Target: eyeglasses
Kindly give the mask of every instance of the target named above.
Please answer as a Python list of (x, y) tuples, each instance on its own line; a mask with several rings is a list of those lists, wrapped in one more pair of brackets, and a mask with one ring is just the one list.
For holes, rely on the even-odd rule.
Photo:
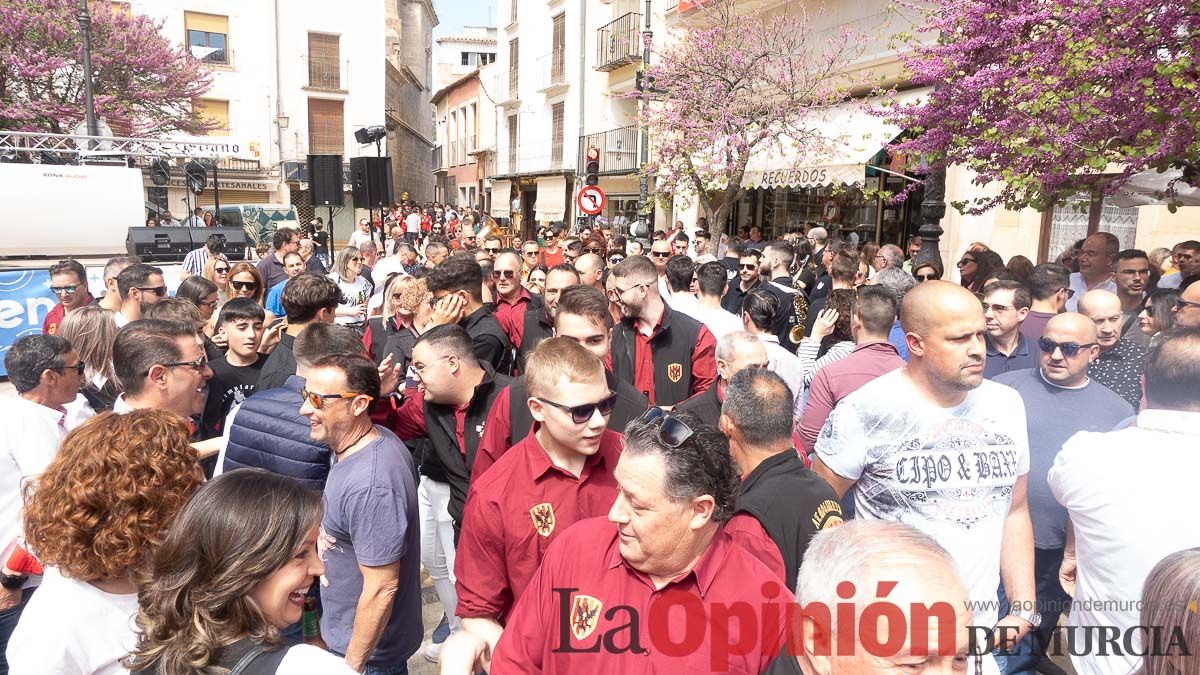
[(492, 279), (512, 279), (516, 277), (516, 272), (512, 270), (492, 270)]
[(1004, 305), (996, 304), (989, 304), (985, 302), (981, 304), (985, 314), (989, 309), (995, 313), (1002, 313), (1014, 309), (1014, 307)]
[(534, 250), (532, 251), (524, 251), (523, 255), (529, 257), (533, 257), (537, 256), (538, 252), (538, 251)]
[(587, 253), (600, 255), (602, 253), (602, 249), (598, 247), (588, 247), (583, 250)]
[(560, 409), (570, 414), (573, 422), (577, 424), (583, 424), (591, 420), (597, 411), (604, 417), (608, 417), (614, 409), (617, 398), (616, 393), (610, 393), (610, 395), (598, 402), (573, 406), (568, 406), (546, 399), (538, 397), (538, 400), (544, 403)]
[(166, 286), (159, 286), (155, 287), (134, 287), (141, 292), (154, 294), (159, 297), (165, 296), (168, 290)]
[(219, 274), (226, 274), (230, 271), (230, 267), (214, 267), (214, 273)]
[(50, 289), (54, 294), (71, 295), (75, 294), (78, 288), (78, 285), (67, 285), (63, 286), (51, 286)]
[[(428, 367), (433, 364), (415, 363), (411, 366), (414, 372), (419, 375)], [(434, 364), (435, 363), (442, 360), (449, 359), (451, 355), (443, 355), (434, 360)]]
[(237, 290), (256, 290), (259, 285), (257, 281), (231, 281), (230, 284)]
[(76, 363), (70, 365), (50, 366), (48, 369), (64, 373), (70, 370), (74, 370), (78, 376), (82, 376), (86, 367), (86, 363), (81, 360)]
[(1096, 345), (1098, 343), (1088, 343), (1082, 344), (1071, 342), (1058, 343), (1043, 337), (1038, 339), (1038, 345), (1041, 350), (1048, 354), (1052, 354), (1056, 349), (1060, 349), (1065, 357), (1069, 358), (1073, 358), (1079, 353), (1081, 349)]
[(695, 434), (694, 430), (687, 425), (658, 406), (653, 406), (639, 417), (639, 421), (649, 424), (661, 420), (657, 433), (658, 441), (671, 448), (678, 448)]
[(973, 258), (964, 257), (955, 264), (960, 267), (975, 263), (977, 261)]
[(651, 252), (651, 256), (658, 258), (669, 258), (672, 254), (669, 252)]
[(203, 355), (193, 361), (186, 361), (168, 362), (160, 364), (161, 365), (168, 368), (181, 367), (187, 367), (195, 370), (201, 373), (208, 365), (208, 360), (206, 355)]
[(1177, 298), (1173, 306), (1174, 311), (1178, 312), (1190, 307), (1195, 308), (1200, 308), (1200, 303), (1185, 300), (1181, 298)]
[(356, 398), (360, 396), (367, 396), (368, 400), (373, 400), (375, 398), (361, 393), (351, 392), (328, 394), (319, 394), (308, 391), (306, 388), (302, 388), (301, 393), (302, 399), (308, 403), (313, 409), (318, 410), (323, 409), (325, 400), (348, 400)]
[(935, 273), (932, 273), (924, 275), (915, 275), (915, 277), (918, 281), (922, 281), (937, 280), (939, 276)]
[(636, 284), (625, 289), (621, 289), (615, 286), (608, 290), (609, 296), (615, 298), (619, 298), (629, 291), (640, 287), (644, 287), (648, 288), (650, 284), (644, 283)]
[(738, 269), (745, 270), (755, 270), (759, 268), (759, 266), (755, 264), (740, 264)]

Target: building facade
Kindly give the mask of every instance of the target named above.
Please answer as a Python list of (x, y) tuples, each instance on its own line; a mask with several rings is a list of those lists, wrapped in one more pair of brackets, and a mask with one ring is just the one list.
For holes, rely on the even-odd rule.
[(435, 143), (433, 126), (429, 111), (430, 99), (433, 89), (433, 49), (432, 30), (439, 22), (431, 0), (386, 0), (387, 22), (386, 105), (387, 153), (392, 159), (394, 200), (398, 201), (407, 198), (424, 202), (434, 198), (434, 181), (431, 173)]
[(438, 38), (435, 59), (434, 90), (439, 91), (477, 69), (485, 67), (495, 62), (497, 51), (497, 31), (496, 27), (476, 26), (465, 26), (461, 34)]
[(491, 181), (487, 179), (490, 172), (494, 172), (496, 116), (493, 102), (495, 93), (488, 88), (494, 81), (494, 67), (490, 65), (469, 72), (436, 92), (433, 97), (435, 126), (439, 145), (434, 157), (440, 161), (434, 166), (437, 187), (435, 193), (437, 201), (463, 207), (481, 207), (485, 212), (491, 208)]

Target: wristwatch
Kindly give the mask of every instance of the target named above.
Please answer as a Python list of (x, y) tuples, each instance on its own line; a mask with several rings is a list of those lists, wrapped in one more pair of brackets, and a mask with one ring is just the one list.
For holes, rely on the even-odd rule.
[(12, 574), (4, 573), (0, 575), (0, 587), (1, 587), (7, 590), (14, 590), (21, 589), (28, 579), (28, 575), (20, 574)]
[(1034, 628), (1040, 627), (1042, 620), (1041, 614), (1036, 612), (1026, 611), (1014, 606), (1015, 607), (1010, 608), (1009, 616), (1014, 616), (1023, 620), (1030, 624)]

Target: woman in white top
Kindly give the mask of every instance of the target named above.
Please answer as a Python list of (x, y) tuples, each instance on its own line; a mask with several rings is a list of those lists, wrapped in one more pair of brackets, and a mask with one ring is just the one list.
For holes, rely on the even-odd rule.
[(342, 296), (335, 314), (335, 323), (355, 327), (362, 327), (366, 319), (367, 303), (373, 292), (373, 285), (362, 276), (363, 260), (358, 248), (354, 246), (347, 246), (338, 253), (329, 277), (338, 283)]
[(117, 675), (127, 672), (121, 661), (135, 645), (134, 616), (138, 607), (135, 577), (145, 571), (170, 523), (204, 479), (189, 441), (188, 421), (170, 412), (146, 409), (124, 415), (108, 412), (92, 418), (66, 436), (54, 461), (35, 482), (26, 487), (24, 526), (27, 545), (47, 568), (41, 585), (23, 612), (6, 650), (11, 673), (70, 675)]
[(306, 596), (324, 569), (317, 546), (322, 511), (322, 495), (288, 478), (259, 469), (241, 469), (222, 474), (205, 485), (182, 511), (156, 554), (150, 577), (142, 587), (137, 623), (140, 632), (136, 649), (127, 662), (135, 675), (181, 675), (232, 667), (252, 653), (255, 669), (270, 673), (269, 665), (278, 664), (273, 671), (279, 675), (338, 674), (352, 672), (341, 658), (312, 645), (282, 646), (281, 631), (302, 619)]

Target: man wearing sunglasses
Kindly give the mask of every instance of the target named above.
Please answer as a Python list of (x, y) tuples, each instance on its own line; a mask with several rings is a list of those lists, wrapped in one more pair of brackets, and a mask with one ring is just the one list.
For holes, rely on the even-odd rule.
[(762, 253), (756, 249), (744, 248), (739, 259), (737, 274), (738, 282), (735, 286), (731, 283), (722, 300), (722, 308), (731, 313), (740, 314), (742, 302), (747, 294), (760, 285), (760, 264)]
[(519, 255), (511, 249), (504, 250), (495, 256), (491, 275), (495, 285), (495, 293), (493, 315), (504, 331), (513, 347), (521, 351), (527, 314), (542, 311), (542, 301), (540, 297), (532, 294), (522, 286), (520, 276), (522, 263)]
[[(53, 460), (60, 442), (67, 431), (65, 406), (75, 400), (79, 392), (83, 364), (67, 339), (48, 334), (22, 336), (5, 352), (4, 363), (7, 375), (16, 390), (16, 396), (5, 396), (0, 404), (0, 423), (6, 431), (0, 441), (0, 539), (6, 546), (21, 535), (22, 492), (27, 483), (37, 478)], [(0, 650), (4, 650), (26, 604), (40, 580), (5, 565), (0, 578)], [(7, 555), (0, 563), (8, 563)]]
[(607, 386), (602, 360), (568, 338), (552, 338), (542, 343), (528, 360), (524, 379), (527, 399), (523, 401), (536, 423), (533, 430), (483, 474), (477, 472), (472, 481), (456, 561), (457, 612), (465, 633), (485, 641), (490, 653), (499, 639), (503, 624), (526, 589), (548, 547), (563, 531), (578, 521), (607, 515), (617, 495), (613, 474), (622, 446), (622, 435), (606, 428), (617, 397)]
[(356, 672), (393, 672), (406, 664), (422, 642), (420, 583), (420, 536), (413, 455), (393, 432), (372, 423), (371, 406), (381, 395), (381, 380), (375, 364), (360, 351), (356, 353), (327, 356), (314, 362), (305, 380), (299, 412), (309, 420), (312, 441), (329, 445), (335, 459), (324, 487), (325, 507), (321, 525), (322, 536), (331, 540), (324, 554), (326, 584), (320, 589), (324, 610), (321, 620), (322, 636), (332, 651), (345, 657), (346, 665)]
[[(608, 310), (608, 302), (600, 292), (582, 285), (574, 285), (563, 290), (555, 310), (552, 328), (554, 335), (572, 340), (606, 363), (610, 360), (612, 320)], [(513, 379), (512, 383), (497, 396), (489, 413), (475, 463), (475, 475), (482, 475), (496, 460), (528, 435), (534, 423), (529, 406), (522, 403), (528, 399), (524, 376)], [(618, 433), (622, 432), (627, 424), (644, 413), (648, 406), (648, 400), (629, 383), (617, 378), (606, 367), (605, 374), (607, 388), (616, 394), (615, 406), (608, 416), (608, 428)]]
[(85, 268), (77, 261), (68, 259), (59, 262), (49, 268), (50, 288), (59, 301), (47, 314), (43, 322), (42, 333), (54, 335), (66, 314), (95, 302), (87, 287), (87, 276)]
[(1200, 328), (1200, 282), (1193, 282), (1185, 288), (1176, 302), (1172, 310), (1177, 326), (1183, 328)]
[(119, 328), (141, 318), (143, 311), (167, 296), (168, 289), (165, 284), (162, 269), (141, 263), (136, 263), (124, 269), (117, 277), (117, 284), (122, 301), (120, 310), (114, 314), (113, 318)]
[(618, 304), (623, 318), (614, 330), (612, 352), (612, 369), (617, 377), (630, 383), (653, 404), (673, 405), (708, 388), (716, 378), (715, 341), (710, 331), (698, 321), (667, 306), (657, 288), (657, 270), (646, 257), (633, 256), (614, 267), (607, 282), (609, 299)]
[[(784, 642), (783, 611), (791, 596), (781, 592), (782, 580), (751, 553), (737, 545), (723, 527), (735, 513), (739, 478), (724, 435), (687, 414), (673, 415), (652, 407), (644, 418), (631, 424), (616, 470), (617, 498), (606, 518), (584, 520), (558, 536), (508, 620), (492, 659), (492, 672), (568, 673), (583, 669), (668, 673), (699, 672), (759, 673), (765, 670)], [(697, 639), (679, 656), (657, 647), (650, 634), (662, 634), (649, 622), (651, 606), (667, 588), (684, 595), (695, 610), (710, 618), (715, 608), (740, 601), (756, 609), (756, 639), (736, 651), (714, 641), (723, 639), (718, 630), (696, 631)], [(616, 653), (603, 644), (629, 645), (635, 640), (645, 651)], [(561, 599), (555, 589), (577, 589)], [(570, 627), (581, 626), (588, 630), (579, 637)]]
[(186, 419), (202, 414), (208, 393), (207, 383), (213, 374), (209, 367), (202, 340), (192, 325), (159, 320), (144, 319), (132, 322), (118, 331), (113, 347), (113, 363), (116, 376), (123, 386), (123, 392), (114, 403), (113, 410), (118, 413), (147, 408), (171, 411)]
[(1123, 398), (1136, 410), (1139, 406), (1142, 396), (1142, 375), (1148, 354), (1147, 350), (1130, 340), (1121, 338), (1123, 315), (1120, 298), (1113, 292), (1105, 290), (1093, 290), (1083, 295), (1078, 304), (1079, 312), (1092, 320), (1096, 326), (1099, 354), (1089, 367), (1088, 376)]
[(1069, 290), (1069, 270), (1063, 265), (1056, 263), (1044, 263), (1034, 267), (1027, 282), (1031, 299), (1030, 309), (1019, 329), (1022, 334), (1035, 341), (1042, 336), (1045, 326), (1052, 317), (1065, 311), (1067, 300), (1074, 292)]
[[(906, 522), (929, 534), (953, 556), (963, 574), (974, 609), (973, 626), (996, 626), (1006, 632), (996, 640), (1003, 649), (1040, 623), (1040, 617), (1028, 610), (1035, 600), (1033, 533), (1027, 502), (1029, 455), (1024, 407), (1016, 391), (983, 378), (986, 325), (980, 300), (965, 288), (947, 281), (928, 281), (908, 291), (902, 303), (901, 319), (909, 349), (908, 365), (876, 378), (842, 400), (829, 416), (816, 442), (813, 468), (842, 498), (854, 488), (856, 517)], [(994, 601), (1002, 578), (1014, 611), (1000, 619)]]
[(1043, 337), (1037, 340), (1039, 364), (1033, 368), (1005, 373), (994, 378), (996, 382), (1012, 387), (1020, 395), (1025, 407), (1030, 451), (1029, 502), (1035, 542), (1035, 570), (1038, 610), (1044, 618), (1038, 630), (1043, 639), (1038, 641), (1028, 637), (1008, 657), (1008, 672), (1032, 672), (1070, 598), (1060, 586), (1058, 572), (1063, 560), (1068, 524), (1066, 510), (1055, 500), (1047, 481), (1047, 475), (1063, 445), (1079, 431), (1108, 432), (1134, 413), (1134, 409), (1116, 394), (1088, 377), (1088, 365), (1099, 356), (1096, 327), (1087, 317), (1076, 313), (1064, 313), (1054, 317), (1047, 323)]

